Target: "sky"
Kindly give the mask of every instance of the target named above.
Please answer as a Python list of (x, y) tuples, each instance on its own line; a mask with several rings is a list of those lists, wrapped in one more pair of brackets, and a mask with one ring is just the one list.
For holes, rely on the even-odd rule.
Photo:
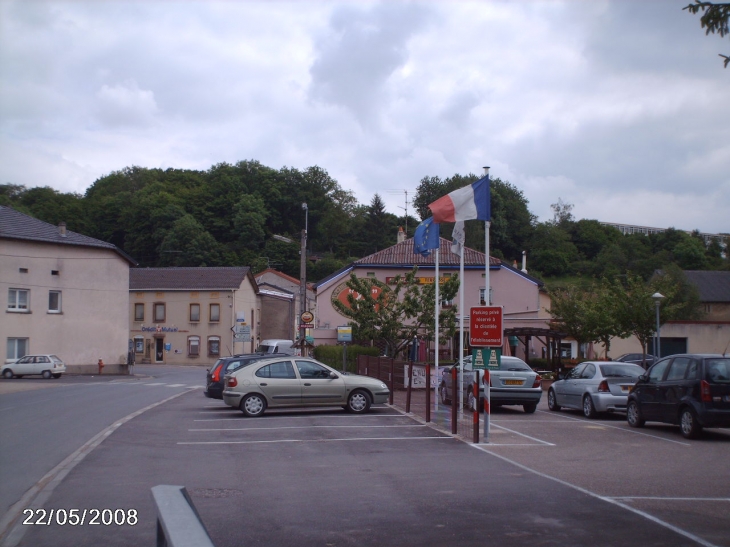
[(271, 168), (320, 166), (365, 205), (380, 194), (389, 212), (402, 216), (423, 177), (482, 174), (482, 167), (521, 190), (539, 221), (551, 220), (557, 200), (573, 205), (574, 218), (715, 233), (730, 231), (730, 66), (726, 70), (718, 53), (730, 54), (730, 40), (701, 30), (699, 17), (681, 9), (691, 0), (355, 1), (294, 1), (76, 0), (70, 1), (0, 0), (0, 183), (51, 187), (59, 191), (82, 193), (99, 178), (129, 166), (207, 170), (217, 163), (255, 160)]

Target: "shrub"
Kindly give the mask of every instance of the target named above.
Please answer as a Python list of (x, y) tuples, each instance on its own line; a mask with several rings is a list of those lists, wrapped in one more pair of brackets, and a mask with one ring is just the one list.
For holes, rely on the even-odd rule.
[[(314, 358), (337, 370), (342, 370), (343, 362), (343, 345), (319, 345), (314, 348)], [(346, 359), (346, 371), (355, 373), (357, 370), (357, 355), (365, 355), (378, 356), (382, 354), (377, 347), (373, 347), (354, 345), (348, 345)]]

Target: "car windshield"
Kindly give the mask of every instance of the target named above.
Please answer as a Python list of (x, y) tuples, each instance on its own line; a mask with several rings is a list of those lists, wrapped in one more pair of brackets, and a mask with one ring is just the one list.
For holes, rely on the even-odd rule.
[(643, 368), (637, 365), (629, 364), (602, 364), (604, 365), (599, 365), (602, 375), (607, 378), (613, 377), (626, 378), (636, 378), (645, 372)]
[(502, 357), (499, 370), (514, 371), (533, 371), (527, 364), (520, 360), (515, 358), (506, 358)]
[(706, 376), (708, 380), (714, 383), (726, 383), (730, 384), (730, 358), (713, 358), (711, 359), (706, 359), (705, 364)]

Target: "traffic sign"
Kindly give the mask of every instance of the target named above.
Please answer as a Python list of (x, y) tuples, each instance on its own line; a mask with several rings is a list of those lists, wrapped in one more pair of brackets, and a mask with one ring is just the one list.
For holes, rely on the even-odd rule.
[(476, 370), (493, 369), (497, 369), (500, 367), (501, 359), (501, 348), (481, 348), (472, 350), (472, 368)]
[(501, 347), (503, 343), (503, 311), (501, 306), (482, 306), (480, 307), (472, 307), (470, 310), (470, 321), (469, 344), (476, 347)]

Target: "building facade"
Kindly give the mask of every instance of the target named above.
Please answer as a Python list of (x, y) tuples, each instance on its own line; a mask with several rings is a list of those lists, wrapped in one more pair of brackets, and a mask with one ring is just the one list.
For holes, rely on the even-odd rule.
[(137, 268), (129, 270), (129, 288), (126, 308), (129, 315), (128, 330), (132, 340), (137, 363), (165, 364), (210, 364), (219, 357), (255, 351), (260, 332), (260, 316), (261, 308), (258, 287), (250, 269), (246, 267), (211, 267), (179, 268)]
[(8, 207), (0, 206), (0, 292), (2, 296), (4, 313), (0, 315), (0, 337), (6, 360), (12, 360), (27, 354), (46, 353), (58, 355), (67, 365), (95, 365), (101, 357), (106, 364), (126, 364), (128, 356), (129, 313), (128, 308), (130, 266), (136, 265), (133, 259), (111, 244), (67, 230), (64, 222), (56, 226), (20, 213)]

